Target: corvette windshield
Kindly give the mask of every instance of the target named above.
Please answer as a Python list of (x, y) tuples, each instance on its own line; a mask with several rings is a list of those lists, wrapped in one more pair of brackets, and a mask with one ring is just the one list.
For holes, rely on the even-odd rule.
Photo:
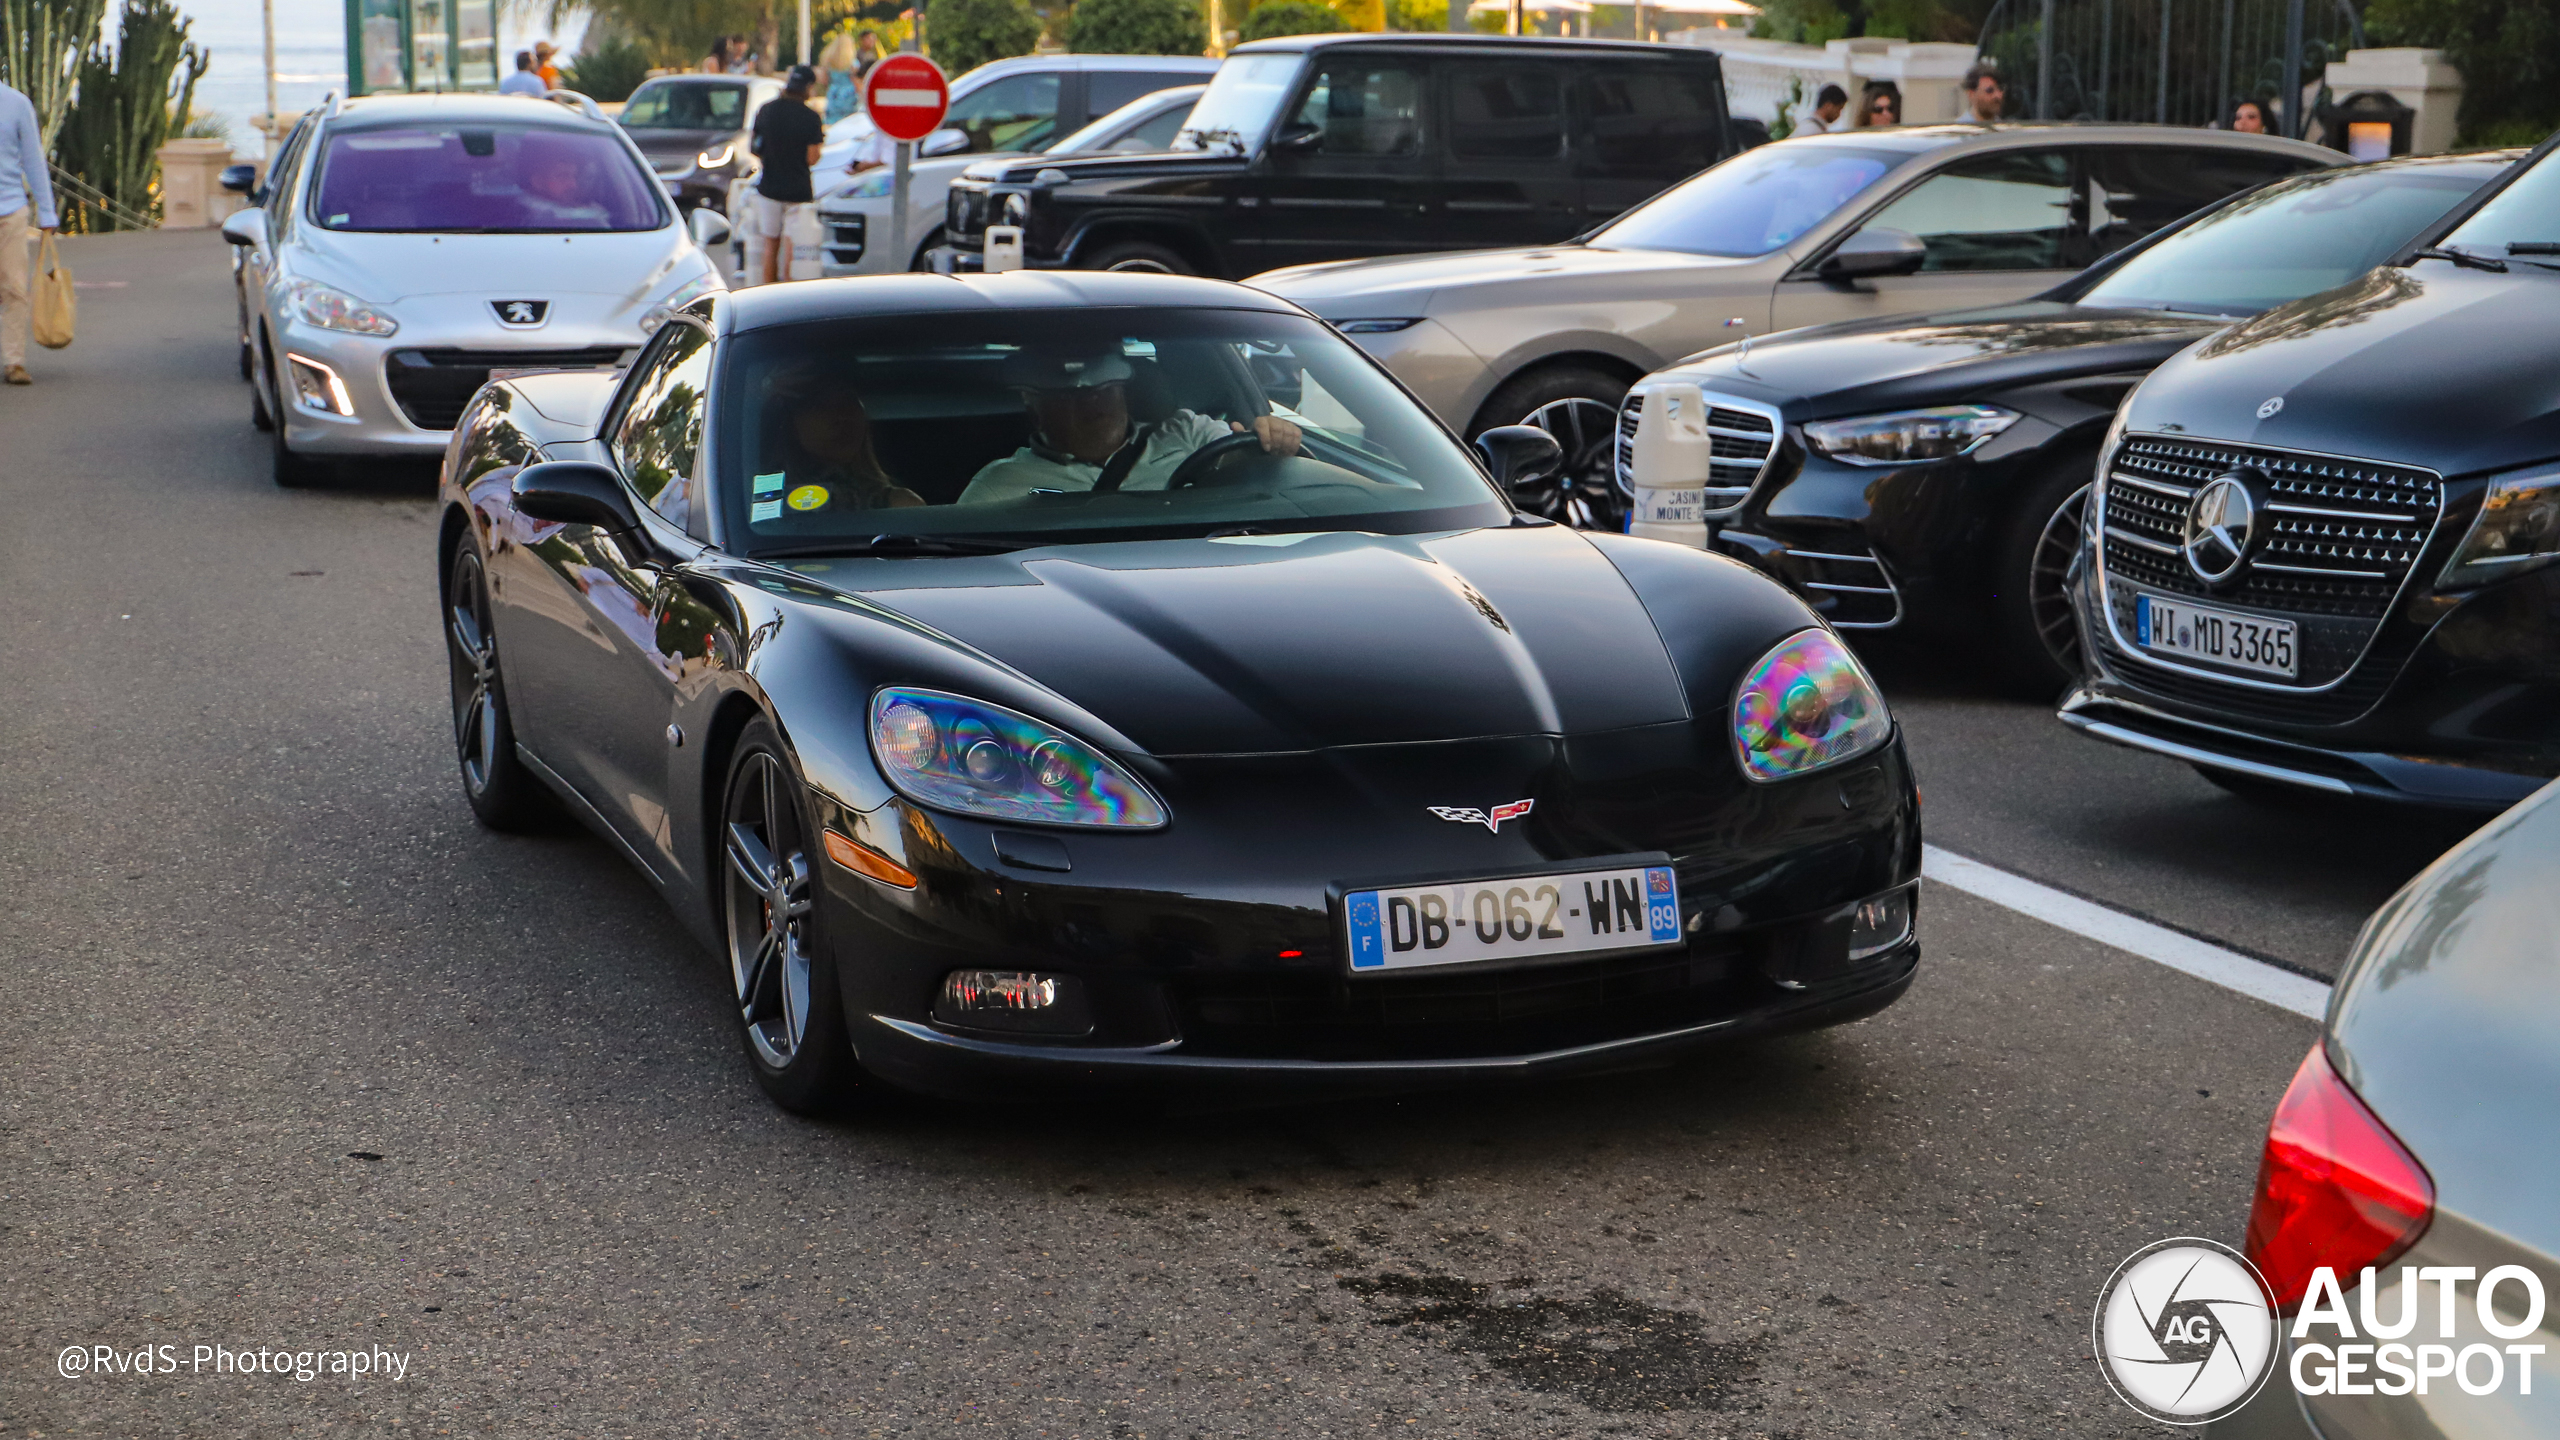
[(1650, 201), (1592, 236), (1588, 244), (1611, 249), (1654, 249), (1723, 257), (1756, 257), (1784, 247), (1879, 179), (1902, 157), (1892, 153), (1822, 145), (1773, 145), (1743, 152)]
[(908, 543), (1044, 544), (1227, 532), (1276, 535), (1331, 530), (1410, 533), (1506, 521), (1509, 510), (1460, 446), (1356, 348), (1304, 317), (1246, 311), (1100, 308), (898, 316), (813, 323), (741, 334), (719, 380), (720, 448), (714, 483), (731, 549), (761, 556)]
[(2475, 161), (2458, 168), (2419, 164), (2317, 171), (2263, 188), (2139, 254), (2079, 298), (2081, 305), (2238, 315), (2255, 313), (2342, 284), (2386, 259), (2422, 229), (2438, 219), (2483, 183)]
[(659, 187), (612, 135), (560, 126), (463, 125), (401, 126), (339, 131), (329, 137), (313, 193), (312, 215), (321, 227), (340, 231), (414, 233), (537, 233), (646, 231), (668, 223)]

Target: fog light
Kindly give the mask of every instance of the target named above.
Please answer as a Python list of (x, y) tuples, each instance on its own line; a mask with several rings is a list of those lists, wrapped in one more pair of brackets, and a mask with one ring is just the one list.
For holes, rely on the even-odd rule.
[(1857, 908), (1852, 922), (1848, 958), (1853, 962), (1872, 957), (1903, 943), (1910, 937), (1913, 925), (1913, 894), (1906, 888), (1864, 901)]
[(298, 400), (307, 409), (344, 416), (352, 416), (353, 408), (347, 388), (335, 370), (320, 362), (288, 353), (288, 366)]
[(934, 1019), (945, 1024), (970, 1028), (1056, 1035), (1080, 1035), (1092, 1030), (1091, 1010), (1080, 981), (1073, 976), (1021, 971), (960, 970), (947, 973), (933, 1009)]

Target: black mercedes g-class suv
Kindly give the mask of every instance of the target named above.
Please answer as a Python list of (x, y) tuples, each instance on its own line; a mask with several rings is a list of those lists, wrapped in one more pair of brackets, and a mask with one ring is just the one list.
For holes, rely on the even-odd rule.
[(1708, 49), (1643, 43), (1421, 34), (1351, 34), (1253, 42), (1230, 53), (1169, 153), (984, 161), (951, 185), (946, 230), (951, 242), (932, 257), (942, 271), (979, 269), (988, 225), (1022, 226), (1024, 263), (1029, 267), (1138, 270), (1239, 278), (1282, 266), (1385, 254), (1555, 243), (1582, 232), (1732, 153), (1739, 133), (1728, 121), (1718, 56)]
[(2551, 382), (2560, 338), (2560, 137), (2555, 137), (2371, 272), (2222, 331), (2155, 370), (2128, 398), (2103, 449), (2072, 584), (2087, 675), (2061, 705), (2062, 720), (2090, 736), (2188, 761), (2226, 789), (2263, 796), (2320, 792), (2480, 810), (2502, 809), (2560, 775), (2560, 395)]

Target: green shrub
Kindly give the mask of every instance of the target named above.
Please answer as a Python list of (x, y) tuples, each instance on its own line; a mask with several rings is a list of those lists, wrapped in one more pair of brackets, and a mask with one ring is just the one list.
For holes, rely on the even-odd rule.
[(2404, 46), (2441, 49), (2463, 78), (2464, 90), (2458, 114), (2461, 143), (2468, 145), (2529, 144), (2560, 128), (2560, 90), (2552, 83), (2560, 74), (2560, 13), (2548, 4), (2512, 3), (2508, 0), (2371, 0), (2364, 17), (2369, 43), (2379, 47)]
[(1199, 55), (1206, 49), (1205, 21), (1194, 0), (1077, 0), (1064, 34), (1070, 51), (1081, 53), (1164, 55)]
[(1240, 29), (1240, 39), (1244, 41), (1302, 35), (1348, 32), (1350, 27), (1330, 8), (1313, 0), (1271, 0), (1251, 10)]
[(954, 79), (981, 65), (997, 60), (1030, 53), (1041, 37), (1041, 20), (1025, 0), (928, 0), (924, 40), (931, 57)]
[(624, 102), (646, 77), (649, 67), (647, 53), (638, 43), (626, 40), (609, 42), (581, 54), (561, 73), (564, 87), (602, 102)]

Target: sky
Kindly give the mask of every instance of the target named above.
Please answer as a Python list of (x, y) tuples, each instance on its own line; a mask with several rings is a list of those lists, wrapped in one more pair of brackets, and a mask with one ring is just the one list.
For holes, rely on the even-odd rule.
[[(195, 92), (196, 113), (214, 112), (229, 122), (233, 149), (245, 155), (259, 151), (263, 139), (247, 125), (250, 117), (265, 110), (262, 44), (262, 7), (258, 0), (179, 0), (181, 11), (191, 20), (193, 41), (209, 53), (211, 64)], [(307, 107), (346, 82), (344, 0), (274, 0), (279, 108), (290, 114)], [(582, 18), (569, 18), (558, 35), (539, 25), (537, 17), (509, 18), (501, 5), (500, 52), (511, 69), (513, 53), (545, 37), (572, 47), (583, 26)], [(111, 33), (115, 23), (112, 13), (107, 23)]]

